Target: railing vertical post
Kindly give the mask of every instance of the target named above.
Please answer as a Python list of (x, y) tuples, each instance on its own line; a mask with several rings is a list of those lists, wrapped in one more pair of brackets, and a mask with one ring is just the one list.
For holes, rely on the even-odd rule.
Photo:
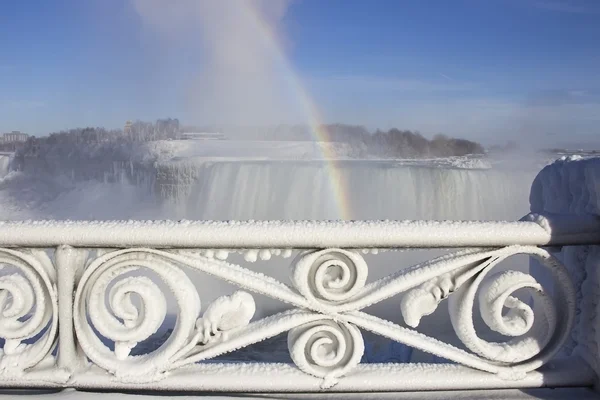
[(65, 369), (71, 372), (75, 371), (81, 363), (81, 357), (78, 353), (74, 329), (73, 318), (73, 301), (74, 291), (85, 266), (88, 254), (88, 250), (77, 249), (64, 245), (56, 248), (55, 258), (57, 269), (58, 282), (59, 336), (58, 367)]

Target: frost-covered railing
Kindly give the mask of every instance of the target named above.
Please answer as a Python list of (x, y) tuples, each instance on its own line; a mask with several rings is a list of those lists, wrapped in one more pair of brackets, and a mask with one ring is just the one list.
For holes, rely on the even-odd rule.
[[(568, 270), (549, 250), (562, 246), (600, 244), (600, 223), (598, 218), (530, 215), (518, 222), (15, 222), (0, 223), (0, 376), (0, 387), (55, 387), (214, 391), (379, 391), (592, 385), (596, 375), (584, 360), (570, 354), (557, 355), (573, 331), (577, 295)], [(398, 265), (394, 274), (369, 282), (369, 268), (364, 255), (406, 248), (455, 248), (454, 252), (414, 266)], [(366, 332), (437, 356), (441, 363), (363, 363)], [(290, 363), (276, 363), (229, 360), (224, 356), (286, 334)], [(501, 261), (518, 254), (533, 256), (553, 275), (551, 295), (528, 272), (494, 270)], [(447, 301), (450, 321), (459, 343), (452, 343), (419, 332), (420, 320)], [(271, 260), (290, 270), (290, 285), (230, 261), (234, 256), (246, 261)], [(203, 276), (228, 282), (236, 288), (207, 305), (201, 302)], [(265, 296), (286, 305), (287, 310), (263, 317), (256, 317), (255, 295)], [(397, 319), (388, 321), (369, 313), (369, 307), (384, 301), (397, 308)], [(481, 338), (476, 327), (479, 319), (503, 340), (495, 341)], [(160, 339), (155, 337), (172, 314), (174, 324)], [(531, 301), (513, 295), (521, 289), (528, 289)], [(150, 339), (159, 342), (147, 351), (140, 350)], [(274, 351), (268, 345), (262, 352)]]

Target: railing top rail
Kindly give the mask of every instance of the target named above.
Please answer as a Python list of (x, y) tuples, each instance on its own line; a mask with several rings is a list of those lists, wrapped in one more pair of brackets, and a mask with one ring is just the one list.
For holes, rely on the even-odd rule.
[(76, 247), (135, 247), (180, 248), (317, 248), (334, 247), (357, 248), (430, 248), (473, 247), (497, 247), (511, 245), (557, 246), (570, 245), (600, 244), (600, 220), (597, 216), (547, 215), (530, 214), (519, 221), (350, 221), (22, 221), (0, 222), (0, 247), (52, 247), (60, 245), (70, 245)]

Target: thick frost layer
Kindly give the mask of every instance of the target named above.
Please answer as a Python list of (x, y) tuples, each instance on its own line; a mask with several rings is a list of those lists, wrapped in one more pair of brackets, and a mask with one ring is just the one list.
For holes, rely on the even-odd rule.
[[(522, 245), (568, 245), (574, 243), (595, 243), (599, 240), (598, 223), (591, 223), (584, 226), (585, 230), (564, 223), (562, 219), (555, 220), (544, 216), (542, 224), (536, 221), (502, 222), (449, 221), (213, 221), (40, 221), (0, 222), (0, 245), (9, 246), (52, 247), (63, 244), (81, 247), (114, 247), (135, 246), (159, 248), (188, 248), (247, 249), (246, 260), (252, 262), (259, 257), (263, 260), (268, 260), (272, 254), (288, 249), (345, 247), (358, 249), (399, 248), (500, 247), (518, 243)], [(223, 252), (218, 251), (210, 257), (227, 258)], [(547, 230), (547, 225), (552, 226), (552, 230)]]
[[(543, 169), (536, 178), (533, 184), (530, 199), (532, 212), (560, 214), (565, 215), (578, 215), (589, 220), (597, 219), (600, 214), (600, 158), (584, 158), (576, 156), (564, 157)], [(566, 347), (567, 352), (574, 351), (585, 359), (600, 373), (600, 342), (596, 333), (600, 323), (600, 308), (598, 301), (600, 294), (600, 246), (570, 246), (563, 248), (559, 256), (569, 269), (577, 290), (577, 319), (571, 342)]]
[(533, 183), (530, 198), (531, 212), (547, 212), (559, 214), (591, 214), (600, 215), (600, 158), (585, 159), (578, 156), (572, 156), (562, 158), (542, 170), (535, 179)]

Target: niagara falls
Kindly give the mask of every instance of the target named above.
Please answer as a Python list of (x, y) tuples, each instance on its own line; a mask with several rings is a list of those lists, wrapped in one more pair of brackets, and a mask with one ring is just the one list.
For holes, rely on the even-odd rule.
[(598, 399), (600, 375), (600, 307), (600, 61), (598, 50), (600, 5), (594, 0), (384, 1), (338, 0), (73, 0), (32, 2), (4, 0), (0, 10), (0, 399), (158, 398), (176, 396), (244, 398)]

